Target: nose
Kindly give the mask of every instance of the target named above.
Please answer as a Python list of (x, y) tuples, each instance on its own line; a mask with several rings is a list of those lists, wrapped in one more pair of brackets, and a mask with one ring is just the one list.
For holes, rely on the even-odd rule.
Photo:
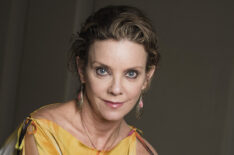
[(116, 77), (117, 78), (113, 78), (111, 82), (110, 86), (108, 90), (108, 93), (112, 95), (117, 96), (122, 94), (122, 88), (121, 84), (122, 86), (121, 79)]

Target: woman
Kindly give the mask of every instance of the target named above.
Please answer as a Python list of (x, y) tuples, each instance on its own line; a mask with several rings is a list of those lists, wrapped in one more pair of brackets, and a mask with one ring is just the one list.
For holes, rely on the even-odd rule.
[(157, 42), (155, 33), (148, 19), (136, 8), (125, 6), (108, 6), (97, 11), (88, 18), (78, 34), (72, 46), (72, 50), (71, 59), (68, 65), (79, 74), (81, 86), (77, 99), (65, 103), (48, 105), (32, 113), (24, 122), (18, 131), (18, 138), (16, 146), (18, 153), (29, 155), (34, 154), (80, 154), (89, 155), (98, 154), (123, 155), (128, 154), (132, 155), (157, 154), (154, 148), (144, 139), (138, 134), (135, 128), (130, 126), (125, 122), (124, 118), (133, 108), (136, 104), (138, 117), (143, 107), (142, 95), (148, 86), (157, 66), (159, 58), (156, 44)]

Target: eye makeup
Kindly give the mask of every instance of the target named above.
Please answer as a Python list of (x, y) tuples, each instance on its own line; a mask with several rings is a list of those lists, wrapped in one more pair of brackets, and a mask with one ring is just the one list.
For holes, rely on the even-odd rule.
[(137, 70), (131, 69), (127, 71), (125, 75), (129, 78), (132, 79), (136, 79), (138, 77), (139, 73)]
[(99, 67), (95, 67), (96, 74), (99, 76), (104, 76), (109, 74), (109, 72), (107, 68), (102, 66), (97, 66)]
[[(92, 68), (93, 68), (96, 75), (100, 77), (103, 77), (108, 75), (112, 75), (112, 70), (108, 66), (98, 62), (94, 62), (93, 64), (92, 62)], [(132, 67), (134, 68), (125, 69), (127, 70), (123, 71), (123, 75), (128, 78), (131, 79), (135, 79), (140, 75), (142, 68), (143, 67)]]

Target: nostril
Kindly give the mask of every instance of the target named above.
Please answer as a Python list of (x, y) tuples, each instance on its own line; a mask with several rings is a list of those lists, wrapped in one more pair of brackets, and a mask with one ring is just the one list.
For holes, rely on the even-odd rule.
[(113, 89), (113, 88), (109, 90), (109, 93), (116, 96), (117, 95), (123, 94), (122, 93), (120, 89)]
[(122, 90), (121, 86), (119, 82), (113, 82), (111, 86), (109, 88), (108, 92), (111, 94), (116, 96), (117, 95), (121, 95), (122, 94)]

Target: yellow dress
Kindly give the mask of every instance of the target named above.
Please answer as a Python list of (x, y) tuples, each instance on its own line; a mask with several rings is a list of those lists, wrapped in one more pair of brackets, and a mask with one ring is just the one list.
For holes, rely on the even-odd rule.
[[(52, 121), (44, 119), (27, 118), (29, 119), (27, 120), (31, 120), (31, 123), (34, 127), (34, 136), (37, 149), (40, 155), (136, 155), (136, 139), (137, 133), (135, 128), (133, 128), (131, 133), (125, 138), (118, 143), (112, 150), (108, 151), (102, 151), (96, 150), (85, 145), (67, 131)], [(17, 143), (16, 145), (16, 149), (21, 150), (23, 149), (22, 154), (24, 155), (24, 139), (23, 139), (21, 144)], [(23, 123), (18, 131), (18, 140), (19, 138), (20, 132), (22, 128)]]

